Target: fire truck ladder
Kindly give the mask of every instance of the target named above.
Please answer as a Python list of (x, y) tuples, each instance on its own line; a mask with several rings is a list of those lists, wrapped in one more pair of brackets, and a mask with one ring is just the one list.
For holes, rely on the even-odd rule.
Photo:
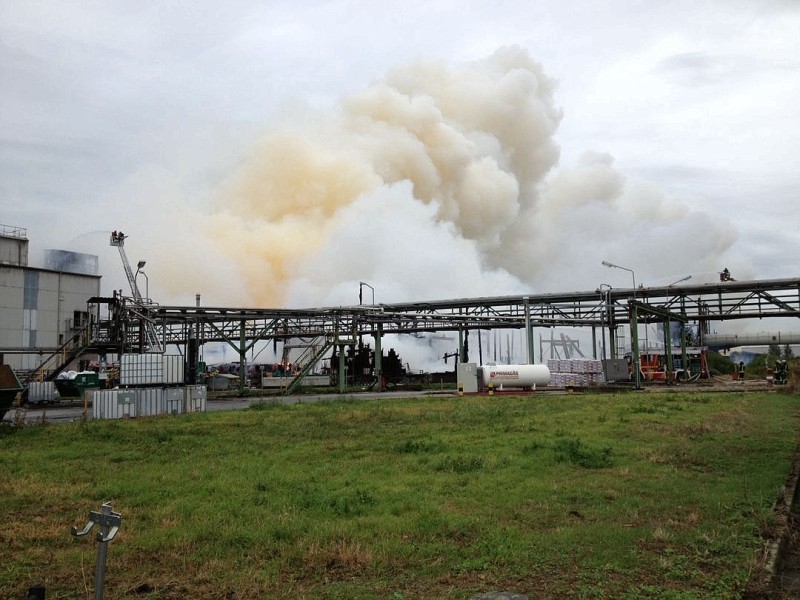
[[(121, 232), (112, 232), (110, 240), (110, 245), (118, 248), (123, 265), (131, 290), (135, 302), (145, 310), (145, 301), (142, 297), (133, 272), (124, 249), (124, 243), (127, 236)], [(163, 352), (154, 324), (151, 319), (142, 318), (139, 325), (144, 328), (148, 347), (148, 352), (155, 353), (159, 353)]]

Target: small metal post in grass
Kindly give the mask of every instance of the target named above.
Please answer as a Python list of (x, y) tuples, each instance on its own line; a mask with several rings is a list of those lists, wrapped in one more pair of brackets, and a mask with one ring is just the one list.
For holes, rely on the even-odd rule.
[(100, 525), (100, 531), (97, 535), (98, 547), (97, 562), (95, 572), (95, 600), (102, 600), (105, 575), (105, 568), (108, 544), (116, 535), (121, 524), (121, 514), (111, 510), (111, 503), (107, 502), (102, 505), (102, 512), (90, 511), (89, 520), (85, 527), (79, 531), (74, 525), (71, 529), (72, 535), (77, 537), (87, 535), (95, 524)]

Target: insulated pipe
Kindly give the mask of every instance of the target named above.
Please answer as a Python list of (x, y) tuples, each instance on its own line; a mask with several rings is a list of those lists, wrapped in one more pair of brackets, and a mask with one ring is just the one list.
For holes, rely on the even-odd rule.
[(800, 333), (794, 332), (779, 332), (765, 333), (720, 334), (705, 334), (703, 338), (704, 344), (712, 348), (729, 348), (739, 346), (745, 346), (800, 344)]

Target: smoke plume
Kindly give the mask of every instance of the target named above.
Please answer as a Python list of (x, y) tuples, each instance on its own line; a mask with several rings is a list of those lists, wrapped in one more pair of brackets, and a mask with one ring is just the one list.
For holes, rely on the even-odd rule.
[(666, 277), (678, 272), (719, 269), (719, 259), (735, 240), (729, 228), (690, 208), (647, 183), (629, 180), (613, 167), (611, 156), (588, 152), (576, 166), (556, 170), (560, 152), (554, 137), (562, 115), (554, 99), (555, 84), (523, 48), (502, 48), (486, 59), (457, 67), (421, 62), (397, 69), (363, 91), (342, 100), (333, 114), (302, 114), (273, 129), (254, 152), (210, 221), (210, 235), (238, 267), (249, 294), (241, 301), (260, 306), (312, 306), (356, 303), (360, 280), (370, 283), (377, 303), (507, 293), (594, 289), (604, 275), (599, 265), (603, 257)]

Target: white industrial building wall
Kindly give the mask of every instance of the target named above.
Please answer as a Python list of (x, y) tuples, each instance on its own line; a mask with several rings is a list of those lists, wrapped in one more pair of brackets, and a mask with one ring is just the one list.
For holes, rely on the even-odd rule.
[[(100, 295), (100, 277), (28, 268), (10, 265), (0, 265), (0, 353), (5, 348), (24, 348), (29, 347), (56, 348), (62, 344), (70, 333), (67, 329), (67, 321), (71, 322), (76, 312), (86, 313), (88, 298)], [(31, 369), (37, 367), (41, 358), (37, 355), (26, 355), (6, 354), (3, 361), (15, 369)]]
[(65, 340), (67, 333), (67, 323), (72, 322), (76, 311), (84, 314), (87, 309), (86, 303), (89, 297), (100, 295), (100, 279), (96, 277), (90, 277), (73, 274), (45, 271), (39, 271), (38, 310), (38, 338), (38, 345), (45, 346), (60, 346)]
[(24, 277), (24, 269), (16, 267), (0, 266), (0, 348), (7, 347), (22, 347), (23, 303)]

